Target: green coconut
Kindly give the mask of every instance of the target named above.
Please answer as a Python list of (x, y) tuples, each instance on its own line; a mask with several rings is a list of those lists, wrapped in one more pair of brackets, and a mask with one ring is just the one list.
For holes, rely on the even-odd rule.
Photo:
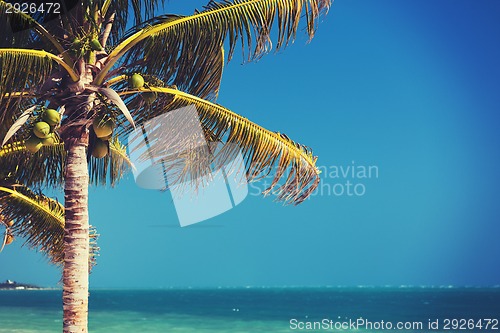
[(155, 92), (151, 92), (149, 93), (145, 93), (141, 94), (142, 98), (149, 104), (152, 104), (157, 98), (157, 94)]
[(33, 132), (38, 138), (42, 138), (40, 139), (46, 138), (50, 135), (51, 131), (51, 127), (50, 126), (47, 122), (42, 121), (35, 123), (35, 124), (33, 128)]
[(104, 137), (100, 137), (100, 139), (104, 141), (108, 141), (112, 139), (113, 134), (111, 134), (109, 135)]
[(25, 145), (28, 151), (32, 153), (35, 153), (39, 151), (43, 144), (41, 140), (37, 137), (35, 136), (31, 136), (30, 138), (25, 141)]
[(47, 109), (43, 112), (42, 117), (42, 119), (50, 125), (53, 126), (55, 126), (59, 124), (61, 120), (61, 117), (59, 113), (54, 109)]
[(53, 134), (52, 134), (47, 137), (48, 138), (41, 139), (42, 144), (45, 146), (49, 146), (53, 145), (57, 143), (57, 137)]
[(78, 38), (74, 38), (72, 43), (69, 49), (70, 53), (74, 55), (78, 54), (78, 53), (82, 48), (82, 43), (80, 39)]
[(94, 118), (93, 124), (93, 128), (95, 133), (98, 138), (104, 138), (109, 136), (112, 135), (114, 127), (114, 123), (112, 119), (107, 115), (103, 114), (105, 115), (98, 115), (98, 116)]
[(91, 49), (94, 51), (101, 51), (103, 48), (98, 39), (96, 38), (95, 38), (90, 41), (90, 42)]
[(143, 87), (145, 82), (143, 77), (139, 74), (136, 73), (129, 77), (128, 83), (131, 89), (138, 89)]
[(108, 147), (107, 142), (103, 141), (98, 139), (98, 140), (95, 141), (92, 151), (92, 156), (93, 156), (100, 159), (101, 158), (105, 157), (108, 153)]
[(76, 37), (73, 39), (72, 46), (74, 49), (77, 49), (81, 47), (81, 40), (78, 38)]

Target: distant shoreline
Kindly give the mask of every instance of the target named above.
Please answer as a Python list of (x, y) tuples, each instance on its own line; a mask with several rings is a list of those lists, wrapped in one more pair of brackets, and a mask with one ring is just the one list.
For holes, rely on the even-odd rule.
[[(400, 286), (235, 286), (221, 287), (223, 286), (211, 287), (150, 287), (152, 288), (132, 286), (134, 287), (103, 287), (91, 288), (90, 291), (166, 291), (183, 291), (224, 290), (228, 291), (233, 290), (295, 290), (343, 290), (358, 291), (381, 290), (391, 291), (430, 290), (440, 291), (453, 290), (499, 290), (500, 286), (497, 285), (493, 286), (411, 286), (404, 285)], [(0, 291), (7, 290), (30, 290), (55, 291), (62, 290), (62, 287), (44, 287), (28, 284), (15, 283), (0, 283)]]
[(0, 290), (56, 290), (56, 288), (46, 288), (31, 284), (19, 283), (15, 281), (9, 280), (4, 281), (6, 282), (0, 283)]
[(47, 287), (34, 287), (8, 288), (0, 287), (0, 292), (3, 291), (53, 291), (62, 290), (62, 288), (58, 288), (54, 287), (55, 288)]

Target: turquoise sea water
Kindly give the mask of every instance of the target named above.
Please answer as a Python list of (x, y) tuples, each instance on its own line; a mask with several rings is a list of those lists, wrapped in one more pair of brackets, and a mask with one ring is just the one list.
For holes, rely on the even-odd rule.
[[(335, 323), (363, 320), (367, 323), (354, 328), (345, 327), (344, 331), (385, 331), (375, 326), (384, 320), (386, 332), (388, 321), (393, 325), (399, 323), (422, 323), (422, 328), (416, 327), (405, 329), (391, 328), (395, 332), (425, 332), (436, 331), (457, 332), (458, 328), (454, 330), (451, 322), (447, 331), (444, 326), (446, 319), (469, 320), (468, 325), (474, 323), (476, 327), (459, 330), (470, 332), (500, 332), (500, 326), (493, 323), (485, 330), (485, 319), (500, 319), (500, 289), (455, 288), (449, 289), (431, 288), (337, 288), (311, 289), (287, 288), (281, 289), (249, 288), (237, 289), (139, 290), (96, 290), (91, 292), (90, 305), (90, 332), (199, 332), (203, 333), (282, 332), (299, 331), (300, 325), (328, 320), (330, 326), (302, 331), (341, 331), (335, 328)], [(0, 333), (57, 332), (61, 330), (61, 291), (44, 290), (40, 291), (0, 291)], [(439, 326), (434, 331), (428, 328), (428, 321), (438, 322)], [(481, 330), (477, 326), (479, 319), (483, 319)], [(296, 325), (290, 323), (293, 318)]]

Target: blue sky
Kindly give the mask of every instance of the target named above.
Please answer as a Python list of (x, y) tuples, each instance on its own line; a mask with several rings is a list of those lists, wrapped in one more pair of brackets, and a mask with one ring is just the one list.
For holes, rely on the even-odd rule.
[[(318, 164), (326, 169), (320, 191), (303, 205), (285, 207), (269, 198), (250, 195), (243, 203), (226, 213), (192, 227), (180, 228), (170, 194), (138, 189), (131, 174), (115, 189), (92, 188), (90, 194), (90, 217), (100, 234), (101, 255), (91, 278), (91, 287), (245, 286), (251, 285), (500, 285), (500, 206), (498, 200), (500, 153), (500, 21), (500, 2), (493, 0), (378, 0), (337, 0), (321, 23), (315, 39), (308, 45), (303, 34), (285, 51), (269, 55), (258, 62), (242, 66), (239, 54), (226, 68), (218, 102), (269, 129), (285, 133), (294, 140), (310, 146), (319, 157)], [(0, 254), (0, 279), (8, 278), (45, 285), (57, 285), (60, 269), (49, 265), (41, 255), (20, 247), (19, 241)], [(375, 166), (377, 174), (369, 178), (335, 176), (332, 169)], [(205, 2), (170, 1), (170, 12), (187, 14)], [(338, 195), (348, 182), (364, 190), (364, 195)], [(250, 194), (263, 186), (258, 184), (250, 187)]]

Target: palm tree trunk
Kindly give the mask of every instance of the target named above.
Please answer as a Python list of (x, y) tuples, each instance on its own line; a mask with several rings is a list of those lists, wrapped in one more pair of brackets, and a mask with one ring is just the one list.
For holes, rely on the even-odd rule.
[(65, 168), (65, 225), (64, 248), (65, 254), (63, 276), (63, 309), (64, 313), (63, 328), (64, 333), (77, 333), (87, 332), (88, 322), (88, 311), (89, 237), (88, 202), (88, 188), (89, 180), (86, 150), (88, 143), (88, 134), (83, 127), (74, 137), (64, 141), (68, 152)]

